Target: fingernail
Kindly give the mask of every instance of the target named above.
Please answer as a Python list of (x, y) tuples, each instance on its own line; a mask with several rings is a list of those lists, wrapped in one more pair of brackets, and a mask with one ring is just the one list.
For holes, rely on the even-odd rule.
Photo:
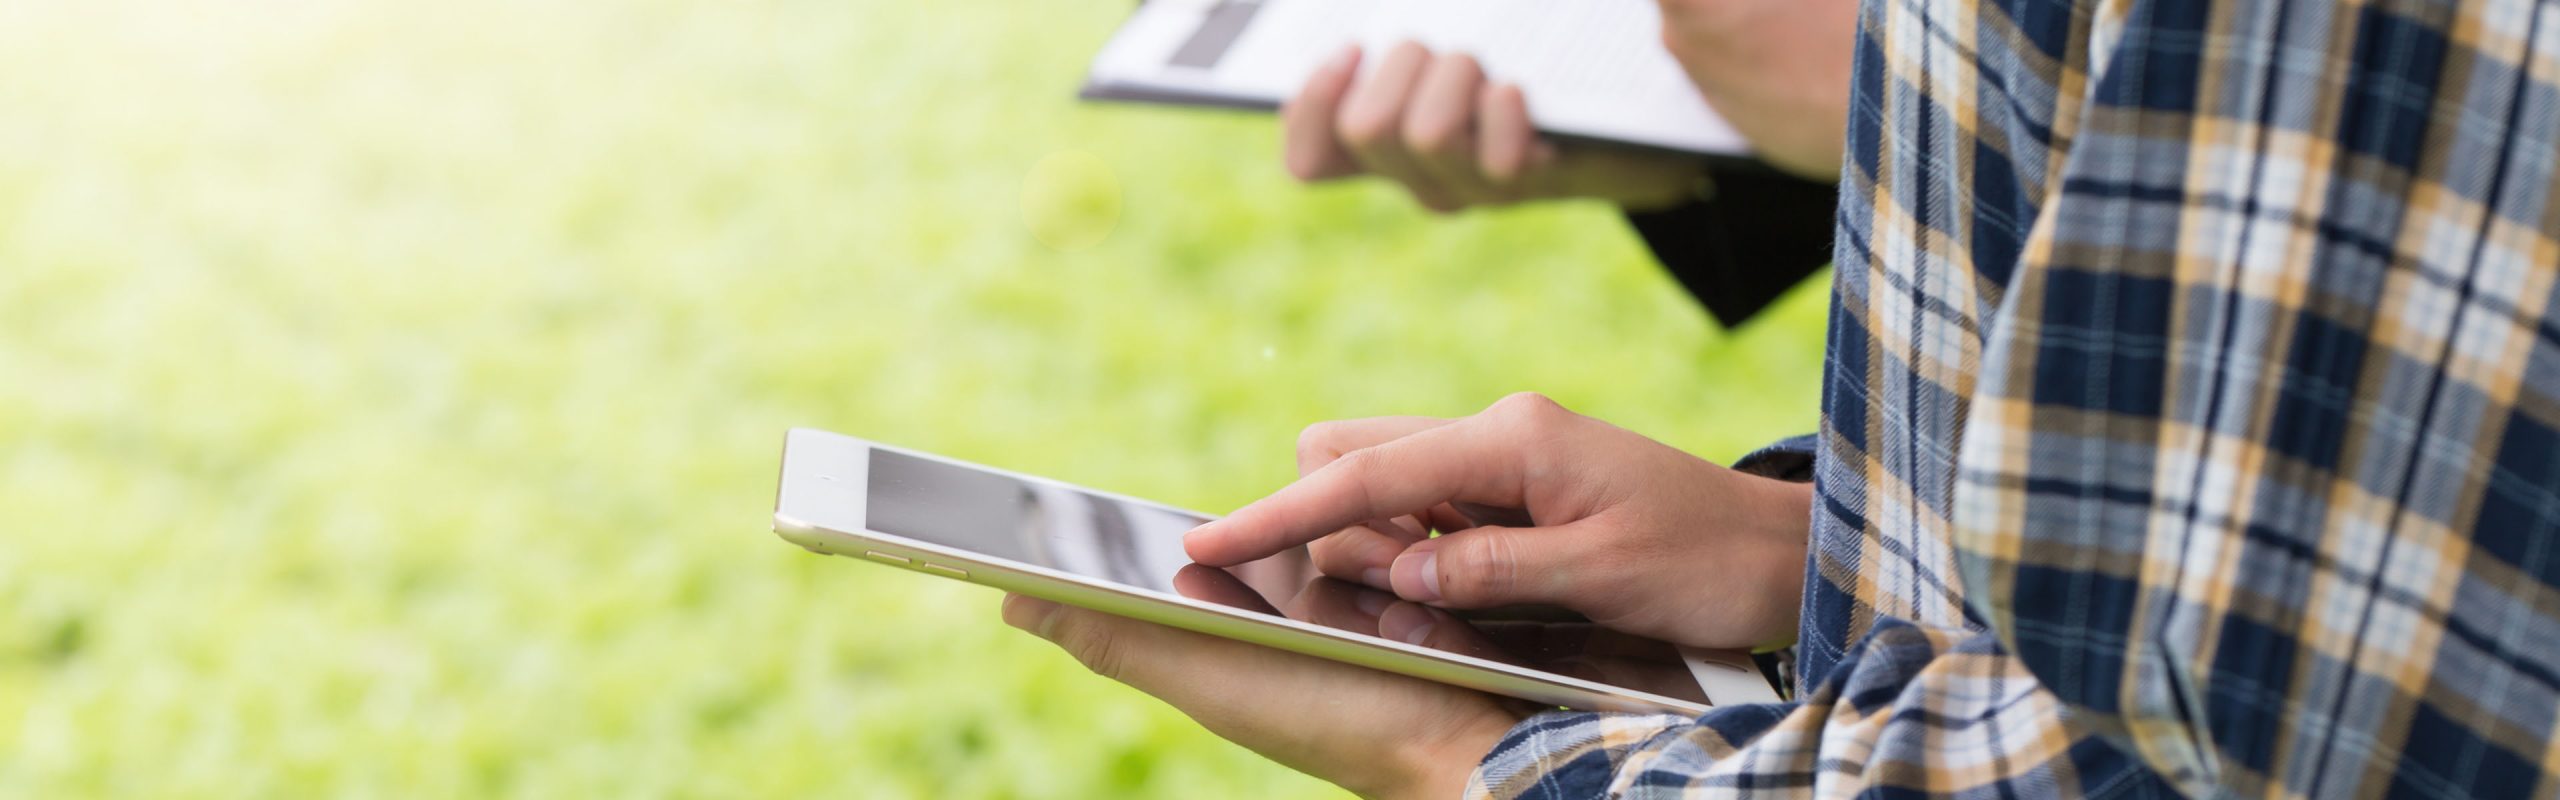
[(1407, 632), (1404, 638), (1405, 643), (1419, 645), (1423, 643), (1436, 626), (1436, 623), (1426, 623), (1416, 627)]
[(1360, 47), (1355, 43), (1344, 46), (1328, 63), (1328, 68), (1337, 70), (1349, 67), (1358, 56)]
[(1436, 566), (1436, 552), (1427, 552), (1417, 555), (1410, 553), (1397, 559), (1391, 568), (1394, 572), (1403, 573), (1404, 577), (1396, 582), (1396, 592), (1407, 599), (1423, 603), (1435, 603), (1442, 600)]
[(1392, 584), (1388, 569), (1372, 567), (1362, 572), (1362, 582), (1370, 586), (1381, 590), (1392, 591)]

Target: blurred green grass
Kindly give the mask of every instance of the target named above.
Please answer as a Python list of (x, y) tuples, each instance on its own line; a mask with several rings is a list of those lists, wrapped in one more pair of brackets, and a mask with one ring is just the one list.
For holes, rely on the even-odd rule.
[(1763, 322), (1730, 334), (1708, 323), (1604, 206), (1553, 206), (1433, 219), (1381, 186), (1297, 187), (1280, 174), (1271, 124), (1259, 117), (1075, 104), (1081, 62), (1126, 9), (1124, 3), (271, 0), (246, 4), (0, 0), (0, 371), (0, 796), (599, 796), (1308, 797), (1331, 791), (1200, 732), (1177, 714), (1001, 627), (990, 591), (801, 552), (766, 533), (777, 445), (786, 425), (820, 426), (1204, 509), (1229, 509), (1290, 478), (1293, 433), (1312, 420), (1391, 413), (1464, 414), (1512, 390), (1533, 390), (1716, 459), (1813, 425), (1822, 296), (1801, 290)]

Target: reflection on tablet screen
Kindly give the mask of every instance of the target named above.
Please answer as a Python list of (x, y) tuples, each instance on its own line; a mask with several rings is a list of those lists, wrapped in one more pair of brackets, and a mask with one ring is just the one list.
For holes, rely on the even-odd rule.
[(1438, 609), (1406, 602), (1379, 590), (1320, 576), (1300, 548), (1263, 560), (1222, 569), (1194, 563), (1183, 554), (1180, 535), (1207, 520), (1194, 515), (877, 448), (869, 452), (868, 529), (1117, 583), (1397, 641), (1405, 641), (1495, 661), (1700, 703), (1708, 701), (1674, 648), (1658, 641), (1616, 633), (1575, 618), (1540, 620)]

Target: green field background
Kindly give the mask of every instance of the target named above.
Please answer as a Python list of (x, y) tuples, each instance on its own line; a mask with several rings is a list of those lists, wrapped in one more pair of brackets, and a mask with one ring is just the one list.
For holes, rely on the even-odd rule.
[(776, 1), (0, 0), (0, 797), (1325, 797), (1333, 790), (1200, 732), (1180, 715), (999, 624), (995, 592), (801, 551), (767, 532), (778, 448), (786, 426), (819, 426), (1207, 510), (1228, 510), (1293, 478), (1292, 437), (1318, 419), (1397, 413), (1460, 415), (1529, 389), (1718, 460), (1815, 423), (1822, 292), (1801, 290), (1763, 321), (1728, 333), (1703, 316), (1605, 206), (1574, 203), (1434, 218), (1382, 185), (1297, 186), (1279, 169), (1275, 127), (1263, 116), (1077, 104), (1081, 65), (1128, 7), (1118, 0)]

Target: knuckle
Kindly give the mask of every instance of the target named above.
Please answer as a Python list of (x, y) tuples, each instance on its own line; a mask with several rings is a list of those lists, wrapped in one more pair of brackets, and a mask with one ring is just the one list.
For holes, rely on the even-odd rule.
[(1460, 154), (1462, 127), (1453, 119), (1433, 119), (1409, 119), (1403, 130), (1405, 144), (1414, 152), (1439, 157), (1451, 156)]
[(1534, 392), (1519, 392), (1507, 396), (1496, 402), (1489, 410), (1500, 416), (1515, 420), (1530, 422), (1546, 422), (1570, 413), (1558, 402), (1542, 394)]
[(1320, 573), (1337, 577), (1355, 578), (1371, 565), (1366, 559), (1368, 548), (1364, 542), (1353, 538), (1354, 532), (1345, 531), (1329, 535), (1309, 544), (1309, 555)]
[(1318, 539), (1308, 545), (1309, 556), (1319, 571), (1329, 575), (1337, 573), (1337, 568), (1348, 564), (1351, 559), (1347, 557), (1350, 546), (1341, 541), (1342, 534), (1336, 533)]
[(1104, 627), (1097, 624), (1092, 614), (1073, 614), (1057, 621), (1058, 641), (1072, 656), (1094, 673), (1117, 681), (1122, 679), (1125, 671), (1125, 655), (1117, 637)]
[(1337, 122), (1336, 131), (1338, 137), (1346, 145), (1357, 150), (1374, 150), (1391, 143), (1395, 132), (1395, 119), (1391, 114), (1363, 109), (1356, 113), (1346, 114)]
[(1380, 475), (1387, 474), (1384, 458), (1377, 449), (1361, 449), (1345, 453), (1326, 468), (1338, 471), (1343, 480), (1340, 486), (1344, 500), (1354, 507), (1371, 508), (1377, 504), (1378, 498), (1374, 493), (1374, 484)]
[(1327, 421), (1310, 424), (1300, 431), (1296, 440), (1296, 451), (1302, 463), (1313, 463), (1327, 461), (1341, 455), (1332, 444), (1340, 437), (1341, 426), (1338, 422)]
[(1501, 600), (1510, 596), (1518, 583), (1517, 563), (1515, 546), (1507, 536), (1492, 535), (1470, 536), (1470, 545), (1458, 548), (1457, 558), (1444, 557), (1439, 561), (1441, 583), (1454, 599), (1463, 598), (1469, 601)]
[(1356, 480), (1364, 478), (1378, 470), (1380, 457), (1375, 449), (1359, 449), (1340, 454), (1329, 466)]

